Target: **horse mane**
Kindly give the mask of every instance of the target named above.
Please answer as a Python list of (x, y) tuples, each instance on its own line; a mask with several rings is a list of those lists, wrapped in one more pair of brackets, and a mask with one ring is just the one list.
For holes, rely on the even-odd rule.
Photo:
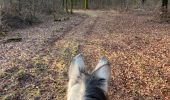
[(107, 81), (104, 79), (99, 79), (93, 76), (92, 76), (87, 80), (86, 81), (86, 89), (85, 100), (107, 100), (107, 98), (104, 91), (99, 87), (102, 87), (104, 84), (103, 85), (104, 81)]

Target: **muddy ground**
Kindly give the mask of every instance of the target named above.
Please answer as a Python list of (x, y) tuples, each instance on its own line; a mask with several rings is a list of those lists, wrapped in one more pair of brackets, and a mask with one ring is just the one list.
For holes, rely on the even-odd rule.
[[(0, 99), (6, 100), (11, 99), (48, 100), (46, 99), (55, 100), (61, 100), (66, 99), (66, 94), (68, 78), (67, 75), (69, 65), (72, 58), (79, 53), (83, 53), (86, 63), (90, 69), (96, 66), (98, 59), (102, 56), (106, 56), (110, 60), (112, 67), (112, 76), (109, 89), (109, 96), (110, 100), (170, 100), (170, 24), (158, 22), (153, 15), (145, 14), (140, 15), (135, 13), (131, 14), (120, 13), (112, 10), (110, 11), (88, 10), (90, 11), (76, 10), (74, 15), (70, 15), (68, 20), (54, 22), (51, 15), (47, 17), (42, 24), (33, 26), (25, 29), (20, 29), (9, 32), (7, 36), (0, 38)], [(4, 40), (17, 35), (23, 39), (20, 41), (15, 41), (3, 42)]]

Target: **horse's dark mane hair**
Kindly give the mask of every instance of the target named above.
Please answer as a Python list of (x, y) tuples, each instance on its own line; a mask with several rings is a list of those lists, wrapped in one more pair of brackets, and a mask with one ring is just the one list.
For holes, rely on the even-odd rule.
[(105, 93), (100, 87), (103, 87), (104, 84), (103, 84), (105, 80), (106, 79), (99, 79), (93, 76), (92, 76), (86, 80), (86, 91), (84, 92), (86, 92), (85, 96), (85, 100), (107, 100)]

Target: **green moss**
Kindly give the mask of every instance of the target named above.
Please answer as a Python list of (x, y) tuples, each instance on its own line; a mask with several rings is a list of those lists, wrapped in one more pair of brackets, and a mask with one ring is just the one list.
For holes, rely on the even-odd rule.
[(16, 96), (16, 93), (11, 93), (6, 95), (1, 99), (4, 100), (14, 100)]
[(26, 81), (32, 77), (32, 75), (25, 72), (27, 71), (23, 70), (20, 70), (15, 76), (17, 80), (17, 81), (22, 82), (22, 81)]
[(64, 48), (63, 51), (63, 59), (70, 59), (76, 55), (77, 55), (79, 51), (79, 47), (78, 43), (77, 43), (73, 41), (69, 42), (68, 42)]
[(73, 41), (68, 41), (70, 42), (65, 43), (64, 47), (62, 47), (62, 51), (61, 49), (62, 54), (59, 60), (55, 62), (57, 63), (54, 64), (56, 64), (55, 67), (56, 65), (56, 69), (59, 73), (60, 72), (66, 73), (68, 69), (68, 67), (70, 63), (72, 58), (79, 53), (79, 46), (77, 42)]
[(10, 78), (13, 74), (7, 72), (1, 71), (0, 72), (0, 78), (5, 78), (3, 79)]
[(5, 32), (0, 32), (0, 36), (2, 37), (7, 35), (7, 33)]
[(15, 74), (16, 73), (19, 71), (19, 68), (15, 66), (11, 68), (10, 68), (4, 71), (7, 73)]
[(35, 88), (31, 88), (33, 89), (28, 89), (26, 92), (28, 98), (31, 99), (29, 98), (34, 98), (40, 96), (40, 90)]
[(43, 72), (43, 73), (48, 71), (48, 59), (47, 58), (49, 57), (44, 56), (46, 57), (42, 57), (38, 56), (34, 58), (33, 61), (34, 64), (33, 64), (35, 71), (39, 74)]

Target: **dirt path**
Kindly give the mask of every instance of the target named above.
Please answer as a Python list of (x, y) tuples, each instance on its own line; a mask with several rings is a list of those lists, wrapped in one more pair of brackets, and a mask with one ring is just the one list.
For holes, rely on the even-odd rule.
[[(112, 64), (112, 80), (110, 86), (110, 92), (109, 94), (110, 100), (118, 100), (137, 99), (154, 100), (158, 98), (168, 100), (170, 97), (168, 96), (170, 92), (168, 91), (170, 87), (169, 81), (170, 70), (168, 66), (170, 65), (170, 34), (169, 36), (170, 30), (170, 25), (165, 23), (158, 23), (154, 20), (154, 16), (146, 15), (139, 16), (134, 14), (131, 15), (127, 14), (121, 14), (117, 12), (113, 11), (88, 11), (84, 13), (86, 13), (91, 17), (87, 19), (82, 23), (78, 26), (74, 28), (60, 41), (56, 43), (56, 47), (65, 48), (62, 46), (58, 46), (61, 45), (68, 44), (67, 48), (73, 48), (72, 52), (75, 49), (74, 46), (77, 45), (78, 52), (82, 52), (85, 56), (86, 64), (93, 67), (97, 64), (99, 58), (104, 55), (108, 57)], [(71, 44), (68, 42), (74, 42)], [(82, 13), (84, 12), (78, 11)]]
[(20, 33), (23, 38), (23, 42), (14, 43), (0, 44), (0, 67), (1, 71), (0, 88), (0, 99), (6, 97), (10, 97), (26, 99), (39, 99), (44, 100), (49, 99), (62, 100), (66, 95), (66, 91), (68, 78), (67, 77), (68, 67), (73, 56), (80, 52), (84, 54), (86, 63), (91, 68), (97, 64), (99, 58), (104, 55), (107, 56), (112, 64), (112, 78), (110, 83), (109, 100), (121, 100), (138, 99), (153, 100), (157, 99), (168, 100), (170, 92), (170, 45), (170, 25), (165, 23), (157, 23), (152, 16), (148, 15), (122, 14), (115, 11), (104, 11), (88, 10), (90, 11), (77, 10), (75, 15), (71, 16), (69, 20), (62, 22), (55, 23), (52, 19), (40, 25), (27, 29), (14, 31), (16, 33)]

